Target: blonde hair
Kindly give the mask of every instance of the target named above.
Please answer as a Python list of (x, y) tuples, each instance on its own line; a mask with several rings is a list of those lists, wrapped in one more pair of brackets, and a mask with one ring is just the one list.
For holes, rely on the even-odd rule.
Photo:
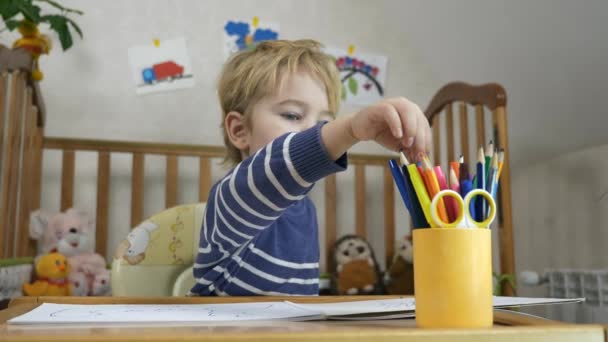
[(245, 124), (250, 125), (249, 118), (250, 112), (254, 105), (264, 97), (275, 94), (278, 90), (284, 75), (293, 73), (299, 70), (305, 70), (324, 84), (329, 106), (329, 111), (335, 116), (339, 107), (341, 84), (334, 58), (322, 52), (320, 43), (313, 40), (273, 40), (259, 43), (255, 48), (237, 53), (225, 64), (219, 78), (218, 87), (218, 94), (222, 112), (222, 125), (224, 136), (224, 141), (227, 151), (224, 160), (225, 164), (235, 164), (242, 161), (241, 151), (236, 148), (230, 141), (224, 124), (227, 114), (232, 111), (240, 112), (244, 117)]

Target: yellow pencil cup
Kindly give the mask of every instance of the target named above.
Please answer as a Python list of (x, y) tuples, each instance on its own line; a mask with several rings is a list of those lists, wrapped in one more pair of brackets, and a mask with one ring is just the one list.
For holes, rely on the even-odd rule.
[(413, 233), (415, 299), (416, 303), (416, 325), (425, 328), (472, 328), (491, 327), (493, 323), (492, 284), (491, 229), (473, 228), (429, 228), (427, 229), (415, 229)]

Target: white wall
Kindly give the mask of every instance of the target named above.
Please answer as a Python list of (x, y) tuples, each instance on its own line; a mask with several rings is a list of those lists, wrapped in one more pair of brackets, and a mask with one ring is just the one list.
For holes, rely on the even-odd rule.
[[(608, 241), (608, 171), (608, 144), (570, 153), (560, 157), (536, 163), (522, 169), (513, 177), (514, 211), (519, 214), (513, 219), (518, 231), (515, 232), (516, 262), (518, 270), (529, 269), (542, 272), (546, 268), (604, 269), (608, 266), (605, 248)], [(522, 291), (532, 291), (523, 287)]]

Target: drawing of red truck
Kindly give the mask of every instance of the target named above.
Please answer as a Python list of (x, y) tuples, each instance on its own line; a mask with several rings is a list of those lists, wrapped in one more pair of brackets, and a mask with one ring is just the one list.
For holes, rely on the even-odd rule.
[(173, 61), (166, 61), (161, 63), (155, 64), (149, 68), (145, 68), (142, 72), (142, 76), (145, 83), (149, 84), (165, 80), (170, 81), (177, 78), (183, 77), (184, 67), (178, 64)]

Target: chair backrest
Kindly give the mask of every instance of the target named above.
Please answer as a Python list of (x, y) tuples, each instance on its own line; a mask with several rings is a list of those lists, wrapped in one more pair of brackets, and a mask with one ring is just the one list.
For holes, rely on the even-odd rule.
[(177, 280), (184, 277), (183, 272), (193, 265), (198, 249), (200, 231), (205, 203), (183, 205), (167, 209), (145, 220), (132, 230), (118, 248), (113, 259), (111, 280), (113, 296), (169, 296), (174, 294), (174, 287)]
[[(503, 87), (498, 84), (487, 84), (475, 86), (460, 82), (454, 82), (446, 85), (439, 90), (432, 99), (425, 113), (431, 124), (433, 132), (433, 154), (435, 164), (447, 165), (447, 161), (457, 160), (460, 154), (464, 155), (464, 160), (472, 166), (475, 159), (477, 149), (492, 140), (497, 148), (503, 148), (505, 152), (505, 158), (500, 180), (498, 195), (498, 228), (500, 273), (515, 275), (513, 244), (512, 209), (511, 202), (509, 156), (506, 111), (506, 93)], [(491, 112), (490, 133), (486, 133), (486, 108)], [(503, 289), (504, 294), (513, 295), (513, 289), (507, 284)], [(474, 134), (470, 134), (469, 126), (471, 121), (475, 122)], [(458, 117), (454, 116), (454, 105), (458, 106)], [(474, 118), (469, 112), (469, 107), (474, 107)], [(458, 124), (455, 128), (454, 119), (458, 120)]]

